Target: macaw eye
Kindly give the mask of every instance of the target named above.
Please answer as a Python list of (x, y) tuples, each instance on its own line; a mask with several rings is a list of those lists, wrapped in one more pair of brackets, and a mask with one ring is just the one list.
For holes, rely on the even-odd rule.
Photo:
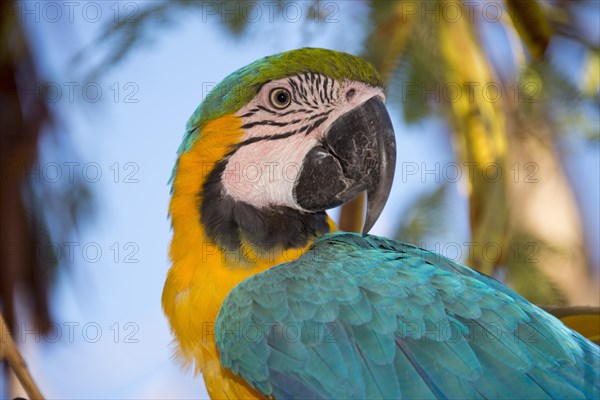
[(282, 88), (275, 88), (270, 93), (270, 102), (272, 106), (278, 109), (283, 109), (289, 106), (291, 102), (291, 96), (290, 92), (286, 89)]

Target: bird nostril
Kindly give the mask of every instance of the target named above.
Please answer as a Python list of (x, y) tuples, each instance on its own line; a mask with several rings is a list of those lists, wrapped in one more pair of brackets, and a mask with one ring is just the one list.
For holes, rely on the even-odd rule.
[(351, 89), (346, 92), (346, 99), (349, 101), (355, 96), (356, 92), (356, 90), (355, 89)]

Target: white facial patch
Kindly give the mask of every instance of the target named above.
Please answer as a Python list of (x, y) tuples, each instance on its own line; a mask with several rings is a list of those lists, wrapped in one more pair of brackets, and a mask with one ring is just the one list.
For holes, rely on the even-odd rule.
[[(349, 81), (338, 82), (319, 74), (304, 73), (265, 84), (255, 98), (235, 114), (242, 119), (242, 127), (245, 132), (240, 147), (230, 158), (222, 175), (222, 182), (226, 193), (235, 200), (244, 202), (259, 208), (273, 206), (284, 206), (302, 210), (293, 197), (293, 188), (307, 153), (318, 144), (333, 122), (343, 115), (375, 96), (385, 99), (382, 89), (361, 82)], [(289, 104), (283, 108), (277, 108), (282, 104), (273, 104), (272, 93), (283, 88), (291, 97)]]
[(286, 139), (271, 141), (262, 141), (242, 147), (231, 157), (222, 175), (222, 181), (226, 192), (236, 200), (245, 202), (259, 208), (273, 205), (299, 208), (293, 198), (293, 187), (302, 165), (302, 161), (310, 149), (316, 145), (316, 140), (304, 137), (294, 136)]

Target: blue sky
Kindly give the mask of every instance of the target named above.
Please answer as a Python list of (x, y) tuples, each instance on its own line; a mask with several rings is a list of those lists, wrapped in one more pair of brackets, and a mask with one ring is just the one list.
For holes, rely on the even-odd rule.
[[(260, 57), (303, 46), (326, 47), (358, 54), (364, 33), (360, 27), (361, 11), (341, 6), (336, 14), (337, 23), (305, 25), (276, 19), (279, 23), (269, 23), (266, 12), (256, 24), (250, 25), (248, 36), (238, 41), (233, 39), (215, 22), (203, 22), (199, 15), (178, 14), (178, 23), (170, 28), (153, 32), (153, 42), (133, 52), (124, 62), (109, 70), (96, 82), (82, 81), (82, 67), (71, 65), (72, 56), (95, 38), (103, 25), (111, 21), (114, 4), (102, 3), (102, 17), (95, 23), (75, 9), (73, 23), (66, 17), (67, 9), (59, 2), (64, 16), (55, 22), (47, 15), (27, 23), (42, 76), (64, 89), (56, 104), (74, 145), (74, 154), (57, 156), (51, 140), (45, 142), (43, 163), (80, 162), (75, 171), (82, 173), (93, 191), (98, 208), (95, 220), (84, 228), (73, 246), (73, 259), (59, 276), (53, 295), (53, 314), (57, 324), (56, 339), (41, 338), (38, 344), (33, 334), (23, 335), (21, 342), (25, 357), (44, 394), (49, 398), (207, 398), (201, 378), (182, 373), (172, 360), (169, 345), (171, 336), (159, 302), (168, 266), (167, 251), (171, 233), (167, 217), (169, 190), (167, 184), (187, 119), (203, 98), (203, 88), (218, 82), (232, 71)], [(569, 145), (570, 153), (565, 158), (579, 200), (589, 218), (586, 227), (598, 261), (599, 150), (597, 143), (591, 147), (577, 142)], [(392, 111), (399, 151), (398, 158), (419, 163), (451, 162), (453, 155), (448, 132), (433, 120), (406, 128), (397, 112)], [(372, 233), (383, 235), (393, 234), (396, 223), (414, 197), (434, 187), (434, 182), (423, 183), (410, 180), (404, 183), (397, 179), (388, 205)], [(452, 185), (449, 195), (453, 239), (459, 242), (468, 239), (467, 204), (457, 185)], [(74, 101), (70, 101), (67, 94), (69, 82), (75, 82)], [(103, 94), (97, 103), (91, 101), (98, 86)], [(94, 50), (90, 55), (92, 60), (100, 59)], [(127, 11), (125, 3), (119, 3), (121, 12)], [(34, 12), (37, 2), (28, 2)]]

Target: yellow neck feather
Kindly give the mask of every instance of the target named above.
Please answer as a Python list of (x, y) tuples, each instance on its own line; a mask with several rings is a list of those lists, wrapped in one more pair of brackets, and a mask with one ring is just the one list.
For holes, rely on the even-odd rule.
[[(242, 250), (252, 262), (239, 263), (225, 257), (216, 244), (207, 238), (200, 222), (201, 188), (212, 169), (242, 137), (241, 120), (232, 114), (206, 124), (202, 129), (202, 134), (190, 150), (180, 155), (173, 187), (173, 193), (169, 209), (173, 228), (173, 237), (170, 248), (171, 269), (169, 270), (162, 297), (163, 309), (169, 320), (178, 345), (177, 356), (185, 366), (190, 366), (195, 362), (197, 372), (202, 372), (211, 396), (254, 397), (259, 395), (238, 377), (220, 367), (213, 332), (214, 323), (222, 302), (235, 285), (250, 276), (276, 265), (299, 257), (312, 243), (301, 249), (284, 250), (263, 258), (258, 257), (248, 245), (243, 244)], [(336, 230), (333, 222), (328, 218), (331, 231)]]

